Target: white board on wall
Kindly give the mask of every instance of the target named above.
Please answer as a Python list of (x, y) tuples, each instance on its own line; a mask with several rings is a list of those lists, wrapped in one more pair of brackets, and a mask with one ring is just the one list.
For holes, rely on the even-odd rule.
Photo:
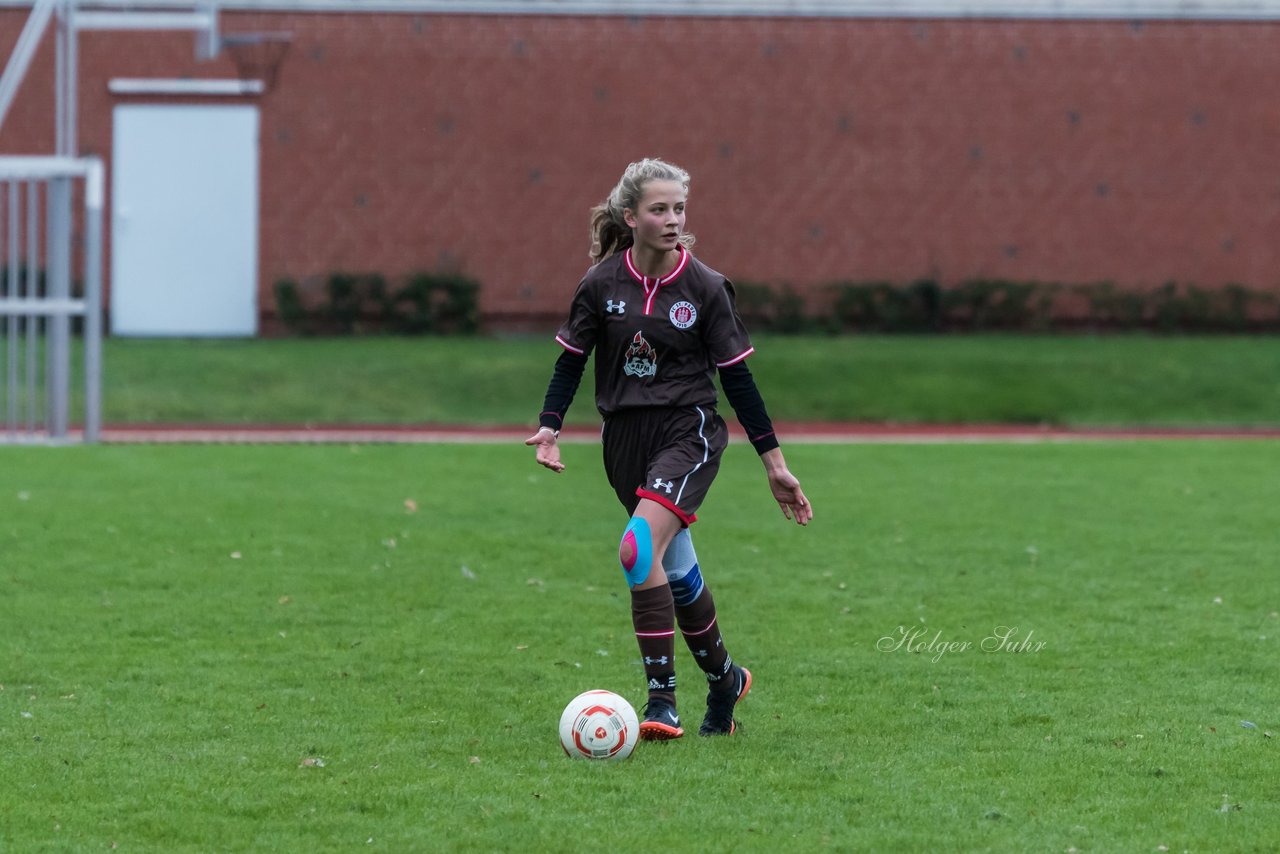
[(111, 195), (111, 332), (123, 336), (253, 336), (257, 333), (259, 113), (253, 105), (120, 105), (114, 111)]

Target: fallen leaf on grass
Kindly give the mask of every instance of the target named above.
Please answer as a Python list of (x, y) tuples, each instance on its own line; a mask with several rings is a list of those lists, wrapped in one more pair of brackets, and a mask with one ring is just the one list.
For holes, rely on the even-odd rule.
[(230, 554), (230, 559), (241, 559), (242, 555), (240, 551), (235, 551)]
[(404, 506), (406, 513), (410, 514), (418, 512), (418, 505), (416, 501), (410, 498), (404, 500)]
[(463, 577), (474, 581), (477, 577), (475, 573), (471, 569), (464, 564), (461, 568), (461, 573)]
[(302, 760), (299, 767), (318, 767), (322, 768), (326, 766), (322, 757), (307, 757)]
[(468, 759), (470, 764), (480, 764), (481, 760), (478, 756), (472, 756)]

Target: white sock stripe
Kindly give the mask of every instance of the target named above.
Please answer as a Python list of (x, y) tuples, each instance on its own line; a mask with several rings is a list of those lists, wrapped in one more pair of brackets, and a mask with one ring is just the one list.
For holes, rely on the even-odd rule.
[(707, 633), (716, 625), (718, 617), (713, 617), (712, 621), (705, 627), (697, 631), (685, 631), (682, 629), (683, 634), (689, 637), (695, 637)]

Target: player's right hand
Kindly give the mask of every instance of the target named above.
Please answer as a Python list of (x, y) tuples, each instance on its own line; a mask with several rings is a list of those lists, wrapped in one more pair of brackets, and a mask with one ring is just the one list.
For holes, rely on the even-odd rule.
[(544, 426), (539, 431), (525, 441), (525, 445), (536, 446), (536, 462), (541, 465), (558, 473), (564, 471), (564, 466), (560, 459), (560, 454), (556, 432)]

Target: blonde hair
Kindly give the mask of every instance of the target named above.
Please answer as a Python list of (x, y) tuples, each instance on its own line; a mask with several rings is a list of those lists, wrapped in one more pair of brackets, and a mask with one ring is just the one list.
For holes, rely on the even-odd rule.
[[(637, 210), (647, 183), (656, 180), (678, 181), (687, 193), (690, 180), (690, 174), (682, 168), (659, 159), (647, 158), (628, 165), (619, 181), (605, 201), (591, 209), (591, 245), (589, 255), (594, 265), (633, 244), (633, 233), (624, 218), (624, 209)], [(692, 234), (682, 233), (678, 241), (687, 249), (696, 242)]]

